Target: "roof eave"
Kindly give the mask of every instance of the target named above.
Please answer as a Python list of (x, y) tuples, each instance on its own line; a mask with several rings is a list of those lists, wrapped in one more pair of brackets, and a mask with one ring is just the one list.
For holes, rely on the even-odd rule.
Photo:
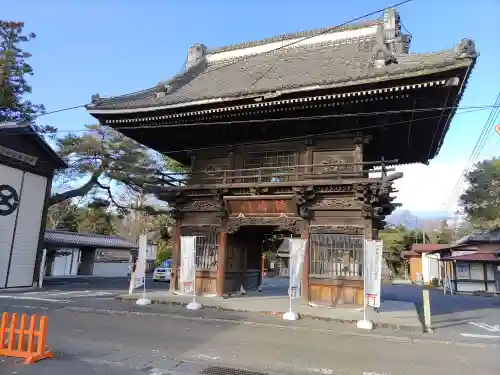
[(321, 90), (336, 89), (342, 87), (350, 87), (381, 82), (390, 82), (398, 79), (411, 78), (428, 75), (441, 72), (463, 68), (470, 68), (474, 59), (463, 59), (456, 63), (445, 66), (430, 68), (426, 68), (408, 73), (403, 73), (391, 75), (383, 75), (373, 78), (368, 78), (352, 81), (323, 85), (316, 85), (278, 90), (271, 92), (264, 92), (245, 96), (233, 97), (226, 97), (207, 99), (196, 101), (149, 107), (128, 108), (116, 109), (100, 109), (94, 105), (90, 105), (86, 106), (88, 113), (97, 118), (101, 115), (134, 114), (139, 113), (148, 113), (152, 112), (172, 109), (185, 108), (209, 104), (224, 103), (249, 99), (253, 99), (258, 101), (295, 93), (316, 91)]
[(63, 169), (68, 167), (67, 163), (59, 156), (45, 140), (31, 125), (27, 124), (14, 124), (11, 126), (3, 126), (0, 130), (5, 129), (19, 129), (26, 132), (24, 133), (34, 137), (37, 143), (46, 153), (54, 163), (57, 169)]

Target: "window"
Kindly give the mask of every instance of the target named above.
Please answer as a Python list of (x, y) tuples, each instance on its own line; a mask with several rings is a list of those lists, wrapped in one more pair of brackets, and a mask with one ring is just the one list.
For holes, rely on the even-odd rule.
[(351, 277), (355, 278), (362, 277), (363, 249), (363, 236), (356, 235), (336, 234), (310, 234), (310, 276), (325, 277)]
[(482, 263), (476, 263), (456, 262), (456, 276), (457, 280), (484, 280), (484, 269)]
[(260, 171), (256, 170), (252, 171), (247, 171), (245, 175), (255, 176), (255, 179), (245, 179), (245, 182), (277, 182), (290, 180), (292, 176), (288, 175), (295, 171), (296, 161), (296, 155), (294, 151), (270, 151), (266, 152), (254, 152), (248, 153), (246, 158), (244, 161), (244, 169), (266, 168)]
[(219, 248), (219, 236), (217, 232), (212, 232), (209, 234), (205, 233), (196, 235), (196, 265), (198, 269), (216, 269), (217, 267), (218, 256)]
[(458, 280), (470, 280), (470, 268), (468, 263), (456, 263), (456, 276)]

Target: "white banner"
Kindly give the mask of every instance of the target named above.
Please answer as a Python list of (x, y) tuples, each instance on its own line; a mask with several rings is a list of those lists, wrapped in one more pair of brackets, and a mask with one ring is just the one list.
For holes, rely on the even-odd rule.
[(147, 241), (147, 235), (140, 235), (139, 240), (139, 246), (138, 255), (136, 263), (136, 266), (134, 274), (134, 289), (144, 285), (145, 281), (146, 263)]
[(290, 277), (289, 292), (292, 299), (300, 298), (301, 292), (300, 288), (301, 284), (301, 277), (303, 268), (304, 260), (304, 256), (306, 248), (307, 242), (306, 240), (298, 238), (289, 238), (289, 247), (290, 251), (289, 255), (289, 273)]
[(196, 272), (196, 236), (181, 236), (181, 247), (180, 268), (179, 285), (181, 293), (194, 293)]
[(383, 242), (375, 240), (365, 240), (364, 243), (365, 248), (364, 253), (365, 258), (364, 261), (364, 288), (367, 301), (367, 305), (376, 308), (380, 308), (381, 284), (382, 262)]

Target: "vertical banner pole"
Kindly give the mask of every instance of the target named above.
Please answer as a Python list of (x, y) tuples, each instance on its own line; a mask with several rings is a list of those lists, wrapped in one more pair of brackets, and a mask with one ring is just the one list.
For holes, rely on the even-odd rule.
[(181, 252), (182, 250), (182, 245), (188, 245), (191, 253), (189, 260), (190, 264), (190, 271), (192, 275), (193, 301), (187, 304), (186, 308), (190, 310), (198, 310), (203, 307), (200, 303), (196, 301), (196, 271), (197, 267), (196, 260), (196, 245), (197, 245), (196, 241), (198, 236), (189, 236), (184, 242), (181, 237)]
[(373, 323), (367, 319), (367, 294), (368, 290), (367, 285), (369, 274), (368, 259), (367, 244), (374, 242), (372, 241), (363, 240), (363, 268), (362, 266), (363, 274), (363, 320), (359, 320), (357, 323), (357, 327), (360, 329), (370, 330), (373, 329)]
[[(136, 305), (147, 305), (151, 304), (151, 300), (147, 298), (146, 291), (146, 263), (147, 241), (147, 235), (142, 233), (139, 237), (139, 250), (137, 262), (137, 267), (139, 267), (140, 273), (139, 271), (140, 276), (142, 273), (143, 292), (141, 298), (136, 301)], [(134, 278), (135, 280), (135, 275)]]
[(363, 302), (363, 320), (367, 322), (367, 284), (367, 279), (368, 273), (367, 260), (366, 241), (364, 241), (363, 244), (363, 293), (364, 297)]
[(135, 273), (134, 268), (134, 263), (132, 263), (131, 268), (130, 279), (129, 286), (129, 290), (128, 294), (131, 295), (133, 294), (134, 287)]
[(43, 286), (43, 281), (45, 274), (46, 264), (46, 260), (47, 250), (48, 249), (44, 248), (42, 253), (42, 257), (39, 269), (38, 288), (42, 288)]
[(294, 240), (290, 235), (289, 244), (289, 286), (288, 290), (289, 298), (289, 311), (284, 314), (283, 317), (284, 320), (299, 320), (299, 315), (292, 310), (292, 302), (293, 292), (297, 290), (297, 286), (294, 282), (294, 278), (300, 282), (301, 278), (301, 258), (303, 257), (305, 246), (305, 241), (302, 239), (298, 239)]
[(433, 330), (431, 324), (431, 318), (430, 299), (429, 290), (425, 289), (421, 292), (423, 292), (423, 302), (424, 314), (425, 332), (428, 333), (433, 333)]

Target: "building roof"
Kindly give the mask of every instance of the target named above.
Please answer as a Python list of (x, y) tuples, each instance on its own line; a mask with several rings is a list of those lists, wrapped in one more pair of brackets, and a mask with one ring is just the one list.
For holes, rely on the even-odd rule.
[(470, 234), (459, 239), (456, 243), (458, 244), (475, 243), (473, 242), (486, 243), (500, 243), (500, 228), (496, 227), (498, 228), (494, 228), (484, 231), (478, 231)]
[(447, 257), (440, 259), (443, 261), (459, 261), (480, 262), (496, 262), (500, 263), (500, 257), (493, 253), (482, 253), (478, 252), (476, 253), (461, 255)]
[(34, 140), (40, 147), (43, 151), (53, 162), (56, 168), (66, 168), (67, 164), (54, 150), (45, 140), (41, 135), (39, 135), (31, 125), (13, 122), (4, 122), (0, 124), (0, 134), (5, 133), (25, 134), (32, 137)]
[(451, 248), (453, 245), (449, 244), (413, 244), (411, 250), (414, 253), (418, 254), (434, 252), (439, 251), (445, 249)]
[[(101, 98), (97, 94), (87, 108), (92, 115), (139, 112), (213, 103), (292, 91), (313, 91), (346, 87), (420, 76), (457, 68), (466, 68), (472, 65), (476, 57), (473, 41), (461, 41), (461, 46), (433, 53), (408, 54), (409, 36), (401, 34), (398, 13), (393, 11), (391, 21), (385, 18), (340, 29), (320, 29), (210, 50), (201, 44), (192, 46), (188, 54), (188, 62), (185, 70), (171, 79), (137, 93), (110, 98)], [(380, 54), (383, 49), (386, 59), (380, 65)]]
[(137, 245), (122, 238), (117, 236), (100, 235), (96, 234), (82, 233), (78, 233), (59, 230), (45, 230), (44, 241), (45, 245), (64, 246), (105, 248), (116, 249), (136, 249)]

